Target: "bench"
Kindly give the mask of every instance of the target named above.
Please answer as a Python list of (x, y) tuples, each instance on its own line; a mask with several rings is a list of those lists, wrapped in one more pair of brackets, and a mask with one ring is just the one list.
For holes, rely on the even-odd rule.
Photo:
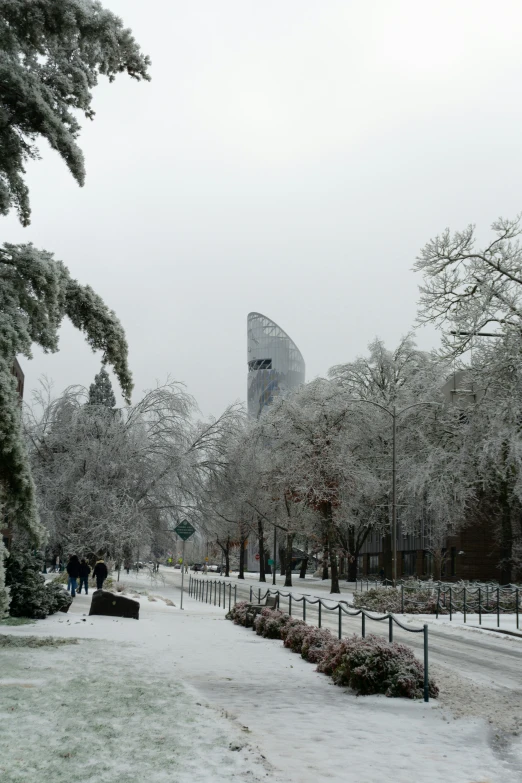
[(257, 615), (265, 608), (272, 609), (277, 609), (279, 602), (279, 598), (278, 594), (273, 596), (267, 596), (266, 600), (264, 604), (247, 604), (246, 624), (247, 628), (252, 626)]

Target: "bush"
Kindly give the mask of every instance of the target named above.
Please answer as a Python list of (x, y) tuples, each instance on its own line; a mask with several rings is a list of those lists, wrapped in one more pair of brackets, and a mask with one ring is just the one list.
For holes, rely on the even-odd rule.
[(69, 606), (73, 599), (55, 582), (45, 584), (45, 580), (40, 571), (42, 563), (41, 559), (28, 551), (12, 551), (6, 563), (6, 583), (10, 589), (10, 603), (9, 612), (12, 617), (25, 617), (35, 619), (43, 619), (48, 615)]
[(51, 582), (45, 585), (45, 591), (47, 598), (49, 607), (48, 614), (52, 614), (59, 611), (67, 611), (73, 600), (70, 594), (63, 589), (60, 585), (54, 582)]
[(41, 559), (27, 551), (12, 551), (6, 562), (6, 584), (10, 589), (10, 599), (9, 614), (14, 617), (26, 617), (36, 619), (44, 619), (49, 613), (49, 600), (45, 588), (45, 581), (40, 572)]
[(246, 626), (246, 618), (248, 603), (247, 601), (242, 601), (235, 604), (230, 611), (226, 614), (226, 619), (232, 620), (234, 624)]
[[(318, 664), (317, 671), (330, 675), (336, 684), (351, 687), (358, 695), (381, 694), (391, 697), (419, 698), (423, 697), (424, 675), (423, 668), (411, 649), (401, 644), (388, 642), (382, 638), (372, 635), (365, 638), (352, 637), (347, 639), (337, 640), (329, 630), (308, 626), (305, 622), (280, 611), (264, 608), (257, 616), (254, 622), (256, 633), (266, 638), (283, 639), (285, 646), (295, 652), (299, 652), (304, 659)], [(245, 626), (248, 603), (244, 601), (235, 605), (225, 617)], [(429, 692), (431, 697), (438, 697), (438, 688), (430, 679)]]
[(327, 629), (307, 626), (307, 632), (303, 639), (301, 650), (301, 656), (306, 660), (312, 663), (319, 663), (323, 656), (328, 645), (335, 640), (331, 632)]
[[(353, 603), (354, 607), (382, 613), (402, 613), (402, 599), (400, 590), (390, 587), (375, 587), (367, 591), (354, 594)], [(404, 592), (404, 613), (421, 614), (436, 613), (437, 595), (431, 590), (405, 587)]]
[(304, 639), (310, 628), (307, 624), (300, 620), (298, 620), (289, 627), (287, 625), (287, 632), (284, 639), (284, 646), (297, 653), (301, 653)]
[[(335, 684), (351, 687), (358, 695), (365, 695), (382, 693), (389, 697), (422, 698), (423, 694), (424, 677), (423, 668), (409, 647), (394, 642), (390, 643), (380, 637), (372, 635), (365, 638), (352, 637), (332, 645), (318, 667), (318, 671), (330, 673)], [(438, 696), (438, 688), (431, 680), (429, 685), (430, 697)]]

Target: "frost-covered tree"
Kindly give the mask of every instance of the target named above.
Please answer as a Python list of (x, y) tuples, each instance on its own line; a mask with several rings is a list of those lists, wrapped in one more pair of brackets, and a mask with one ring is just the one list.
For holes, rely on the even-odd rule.
[[(468, 376), (482, 401), (473, 410), (466, 413), (466, 420), (477, 425), (475, 441), (467, 435), (465, 449), (475, 467), (476, 506), (470, 514), (479, 517), (485, 513), (497, 536), (501, 554), (501, 582), (509, 581), (512, 567), (519, 567), (521, 558), (520, 467), (520, 423), (522, 416), (519, 394), (520, 369), (522, 360), (522, 248), (520, 242), (522, 230), (521, 217), (512, 220), (500, 219), (493, 223), (494, 239), (484, 247), (477, 247), (474, 225), (452, 235), (449, 230), (427, 243), (417, 260), (416, 268), (423, 276), (419, 314), (420, 323), (435, 323), (442, 331), (442, 350), (448, 356), (466, 356), (470, 364)], [(467, 427), (470, 433), (475, 432), (474, 427)]]
[(204, 422), (194, 421), (195, 403), (179, 383), (169, 382), (150, 391), (135, 405), (113, 411), (102, 402), (98, 404), (88, 403), (88, 392), (81, 387), (68, 389), (57, 401), (42, 397), (40, 406), (27, 414), (26, 425), (41, 517), (49, 536), (49, 544), (56, 552), (103, 553), (117, 560), (146, 549), (169, 545), (169, 533), (175, 520), (192, 513), (201, 484), (219, 469), (223, 451), (220, 443), (236, 418), (236, 408), (227, 409), (220, 419)]
[(11, 370), (14, 359), (19, 353), (31, 358), (31, 346), (34, 342), (46, 351), (57, 352), (59, 326), (66, 316), (83, 332), (92, 349), (102, 351), (103, 361), (112, 365), (121, 385), (124, 396), (130, 398), (132, 381), (127, 362), (128, 347), (122, 327), (115, 315), (90, 287), (81, 285), (71, 277), (65, 266), (48, 252), (38, 250), (31, 245), (16, 246), (5, 243), (0, 250), (0, 484), (2, 495), (2, 504), (12, 523), (26, 531), (36, 541), (41, 533), (35, 501), (34, 487), (22, 434), (20, 404)]
[(116, 405), (116, 400), (110, 379), (105, 367), (102, 367), (99, 373), (95, 377), (95, 381), (89, 386), (88, 403), (91, 405), (102, 405), (110, 409), (114, 409)]
[(0, 0), (0, 214), (6, 215), (14, 206), (23, 225), (30, 222), (28, 190), (23, 178), (26, 161), (38, 157), (37, 140), (40, 135), (59, 153), (79, 185), (83, 185), (85, 177), (83, 154), (77, 144), (80, 128), (78, 117), (80, 113), (93, 120), (92, 92), (101, 74), (113, 81), (118, 74), (124, 72), (137, 80), (150, 78), (148, 74), (149, 59), (142, 54), (130, 31), (124, 27), (121, 19), (92, 0)]
[(426, 244), (416, 262), (415, 269), (423, 274), (423, 282), (420, 287), (421, 296), (418, 319), (420, 323), (433, 323), (443, 330), (442, 343), (445, 353), (450, 356), (459, 355), (467, 351), (476, 340), (477, 333), (493, 328), (500, 334), (517, 336), (520, 342), (522, 319), (522, 249), (519, 238), (522, 233), (521, 217), (511, 220), (499, 219), (492, 224), (492, 230), (496, 236), (486, 247), (476, 247), (475, 226), (470, 225), (464, 231), (451, 234), (449, 229)]

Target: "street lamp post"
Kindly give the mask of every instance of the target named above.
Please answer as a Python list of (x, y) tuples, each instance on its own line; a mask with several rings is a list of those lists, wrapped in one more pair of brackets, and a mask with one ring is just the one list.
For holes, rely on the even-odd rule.
[(396, 483), (397, 443), (397, 419), (404, 413), (416, 407), (430, 405), (440, 405), (440, 403), (432, 402), (425, 402), (415, 403), (402, 409), (398, 412), (395, 405), (390, 409), (372, 400), (359, 399), (351, 402), (363, 403), (367, 403), (379, 408), (389, 415), (392, 420), (392, 523), (391, 527), (392, 545), (392, 584), (396, 587), (397, 579), (397, 488)]

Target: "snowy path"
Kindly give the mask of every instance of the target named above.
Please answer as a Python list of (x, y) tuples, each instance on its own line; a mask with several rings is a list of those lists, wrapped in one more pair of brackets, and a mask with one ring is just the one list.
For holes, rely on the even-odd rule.
[[(0, 712), (0, 723), (13, 729), (6, 742), (9, 753), (17, 752), (9, 777), (3, 775), (1, 783), (24, 783), (32, 779), (115, 783), (179, 781), (214, 781), (218, 776), (226, 780), (313, 783), (327, 776), (329, 783), (382, 783), (383, 779), (398, 783), (440, 783), (451, 778), (453, 783), (520, 783), (522, 768), (522, 746), (501, 747), (483, 719), (455, 719), (439, 705), (376, 697), (359, 698), (340, 688), (278, 642), (257, 637), (251, 630), (240, 628), (225, 620), (223, 610), (185, 598), (185, 611), (143, 598), (140, 621), (84, 617), (90, 601), (83, 595), (75, 600), (70, 616), (56, 615), (26, 628), (0, 628), (0, 634), (75, 637), (86, 640), (75, 648), (34, 652), (12, 655), (1, 649), (2, 662), (11, 660), (11, 679), (31, 678), (35, 687), (15, 692), (25, 716), (32, 716), (28, 724), (17, 722), (22, 714)], [(150, 585), (142, 575), (126, 580), (179, 603), (179, 588), (171, 584)], [(80, 704), (69, 726), (65, 718), (69, 701), (74, 705), (74, 699), (86, 699), (89, 707), (83, 725)], [(38, 753), (22, 757), (16, 728)], [(97, 704), (112, 706), (97, 722), (95, 708)], [(76, 755), (66, 758), (57, 755), (72, 744)], [(100, 759), (98, 767), (88, 766), (93, 753)], [(25, 764), (22, 776), (15, 777), (16, 764)], [(45, 743), (54, 736), (54, 749)], [(46, 720), (55, 733), (47, 731)]]

